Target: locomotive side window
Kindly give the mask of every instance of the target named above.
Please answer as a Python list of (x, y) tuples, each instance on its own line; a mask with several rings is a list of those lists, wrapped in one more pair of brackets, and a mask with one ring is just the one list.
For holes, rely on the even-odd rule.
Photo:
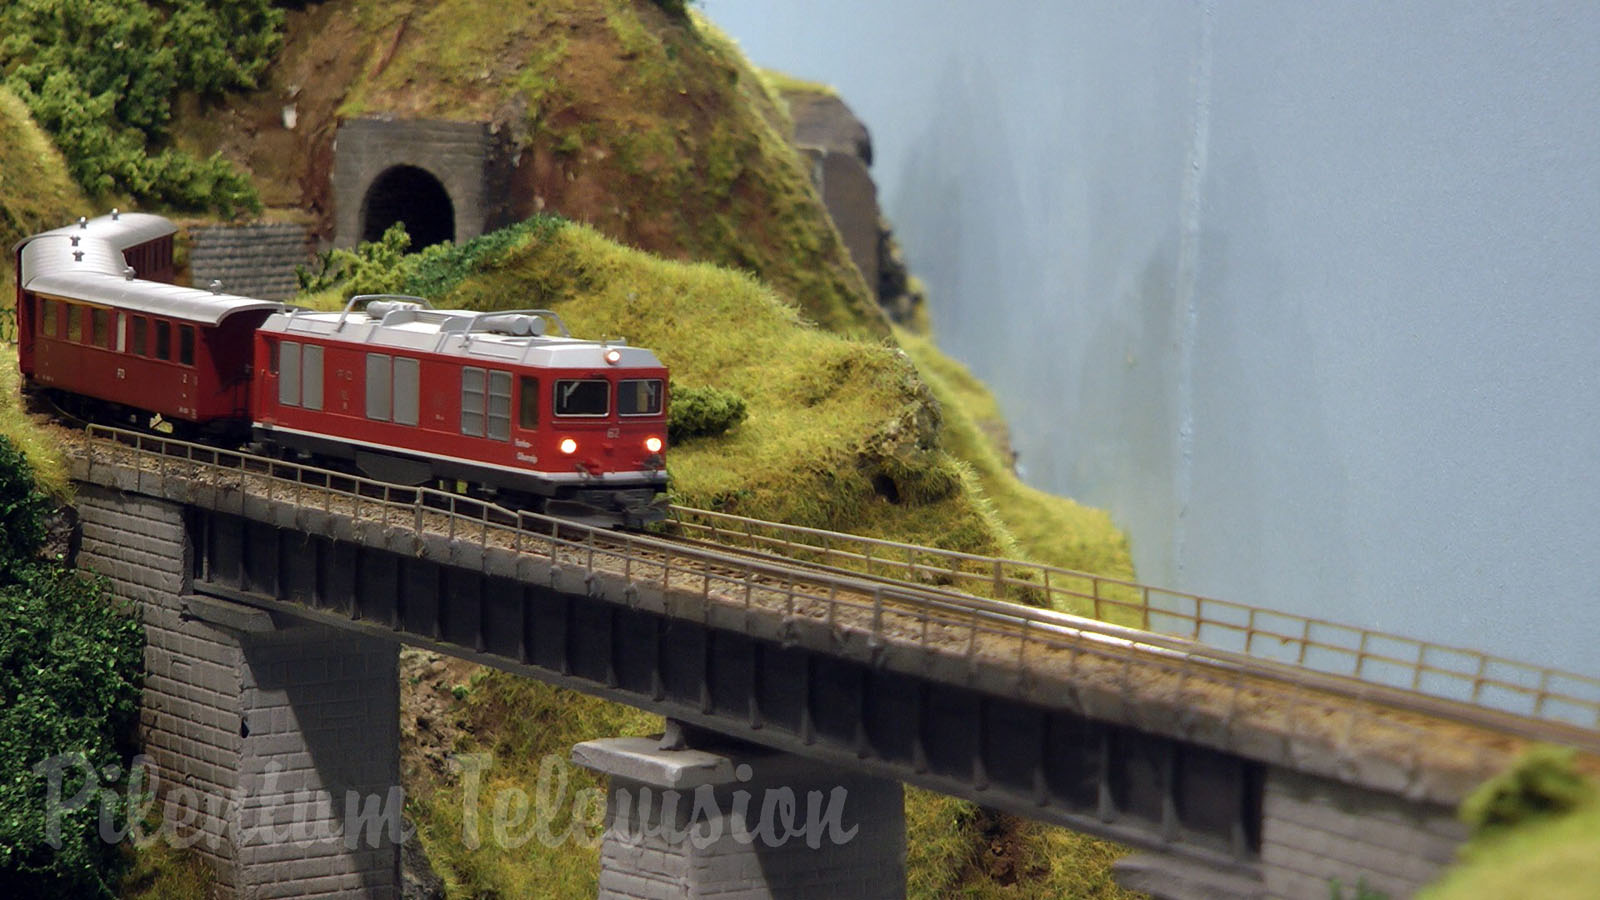
[(76, 304), (68, 303), (65, 308), (68, 321), (68, 340), (80, 343), (83, 339), (83, 318), (87, 313), (84, 308)]
[(489, 377), (487, 436), (492, 440), (508, 441), (510, 437), (511, 393), (512, 378), (509, 372), (490, 370)]
[(171, 360), (171, 328), (168, 322), (157, 320), (155, 324), (155, 355), (159, 360)]
[(278, 354), (280, 369), (278, 402), (282, 405), (291, 406), (300, 406), (301, 345), (297, 342), (283, 341), (278, 346)]
[(527, 376), (521, 376), (519, 388), (520, 392), (519, 403), (519, 426), (523, 429), (531, 430), (538, 428), (538, 379)]
[(469, 367), (463, 367), (462, 373), (461, 416), (461, 431), (463, 435), (480, 437), (484, 435), (485, 387), (486, 373), (484, 369)]
[(184, 365), (193, 365), (195, 358), (195, 328), (190, 325), (179, 325), (180, 344), (179, 355), (179, 362)]
[(132, 337), (131, 352), (141, 356), (148, 355), (147, 343), (148, 331), (148, 320), (141, 316), (133, 316), (132, 321)]
[(366, 392), (365, 402), (366, 417), (387, 422), (391, 417), (392, 359), (389, 355), (375, 353), (366, 355)]
[(554, 411), (557, 416), (605, 416), (609, 410), (609, 392), (610, 384), (607, 380), (589, 379), (587, 380), (559, 380), (555, 382), (555, 404)]
[(302, 347), (302, 377), (301, 381), (302, 393), (302, 404), (305, 409), (323, 410), (323, 347), (309, 344)]
[(624, 416), (640, 416), (659, 415), (662, 408), (662, 381), (658, 379), (630, 379), (620, 381), (618, 385), (618, 412)]
[(393, 421), (398, 424), (414, 426), (418, 423), (420, 380), (419, 361), (415, 359), (396, 357), (393, 364)]
[(47, 336), (54, 337), (58, 335), (58, 325), (57, 302), (49, 299), (41, 299), (40, 334)]

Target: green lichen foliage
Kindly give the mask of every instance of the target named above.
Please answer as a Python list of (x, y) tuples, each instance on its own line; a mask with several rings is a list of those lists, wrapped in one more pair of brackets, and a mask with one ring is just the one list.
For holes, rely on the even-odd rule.
[(267, 0), (171, 0), (162, 4), (124, 0), (11, 0), (0, 7), (0, 73), (64, 153), (71, 174), (88, 193), (99, 198), (127, 195), (148, 204), (188, 210), (212, 210), (228, 216), (261, 208), (250, 179), (217, 154), (202, 160), (167, 145), (172, 104), (181, 91), (213, 96), (228, 90), (254, 87), (281, 41), (282, 12)]

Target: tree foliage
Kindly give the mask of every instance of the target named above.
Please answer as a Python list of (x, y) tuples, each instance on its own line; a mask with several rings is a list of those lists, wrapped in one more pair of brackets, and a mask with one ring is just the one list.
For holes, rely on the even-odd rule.
[(49, 505), (32, 485), (32, 472), (25, 458), (0, 436), (0, 543), (6, 555), (0, 574), (0, 880), (10, 898), (108, 896), (118, 863), (117, 847), (101, 839), (102, 815), (125, 821), (124, 799), (105, 791), (76, 804), (58, 803), (54, 818), (49, 806), (53, 765), (57, 800), (74, 800), (86, 784), (119, 778), (127, 751), (126, 740), (136, 712), (142, 632), (137, 618), (106, 600), (103, 584), (50, 562), (35, 559), (45, 533), (43, 517)]
[(212, 97), (228, 90), (254, 88), (282, 41), (283, 12), (268, 0), (12, 0), (0, 5), (0, 73), (59, 146), (75, 179), (92, 195), (126, 192), (138, 200), (183, 209), (211, 209), (228, 216), (261, 209), (249, 178), (217, 154), (203, 160), (166, 145), (173, 101), (183, 91)]

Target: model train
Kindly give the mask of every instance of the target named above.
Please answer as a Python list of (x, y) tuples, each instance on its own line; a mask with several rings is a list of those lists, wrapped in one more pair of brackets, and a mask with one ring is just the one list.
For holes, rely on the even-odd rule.
[(18, 359), (26, 387), (50, 392), (66, 409), (97, 420), (175, 429), (179, 436), (238, 444), (250, 441), (273, 453), (293, 453), (355, 468), (375, 478), (412, 485), (441, 481), (465, 484), (510, 504), (583, 520), (636, 527), (663, 517), (668, 371), (651, 351), (615, 341), (574, 340), (557, 314), (537, 309), (493, 313), (435, 309), (420, 297), (354, 296), (341, 312), (316, 312), (273, 302), (173, 284), (173, 223), (157, 215), (113, 213), (27, 238), (16, 246)]

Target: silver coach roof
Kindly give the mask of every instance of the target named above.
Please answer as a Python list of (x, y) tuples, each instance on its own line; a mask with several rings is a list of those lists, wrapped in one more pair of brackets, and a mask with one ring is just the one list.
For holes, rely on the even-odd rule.
[(282, 310), (281, 303), (126, 277), (123, 250), (176, 233), (176, 226), (162, 216), (139, 213), (123, 213), (103, 216), (42, 233), (20, 242), (20, 283), (24, 290), (59, 297), (108, 305), (132, 311), (214, 325), (231, 314), (253, 310)]
[[(493, 321), (526, 314), (532, 311), (490, 312), (409, 308), (409, 304), (377, 318), (364, 312), (318, 312), (295, 310), (269, 316), (259, 330), (278, 333), (289, 339), (302, 335), (368, 345), (374, 348), (405, 349), (495, 362), (547, 367), (618, 369), (663, 366), (651, 349), (628, 346), (620, 340), (604, 342), (526, 334), (509, 334), (483, 327)], [(621, 354), (617, 364), (607, 364), (604, 354), (613, 350)]]

